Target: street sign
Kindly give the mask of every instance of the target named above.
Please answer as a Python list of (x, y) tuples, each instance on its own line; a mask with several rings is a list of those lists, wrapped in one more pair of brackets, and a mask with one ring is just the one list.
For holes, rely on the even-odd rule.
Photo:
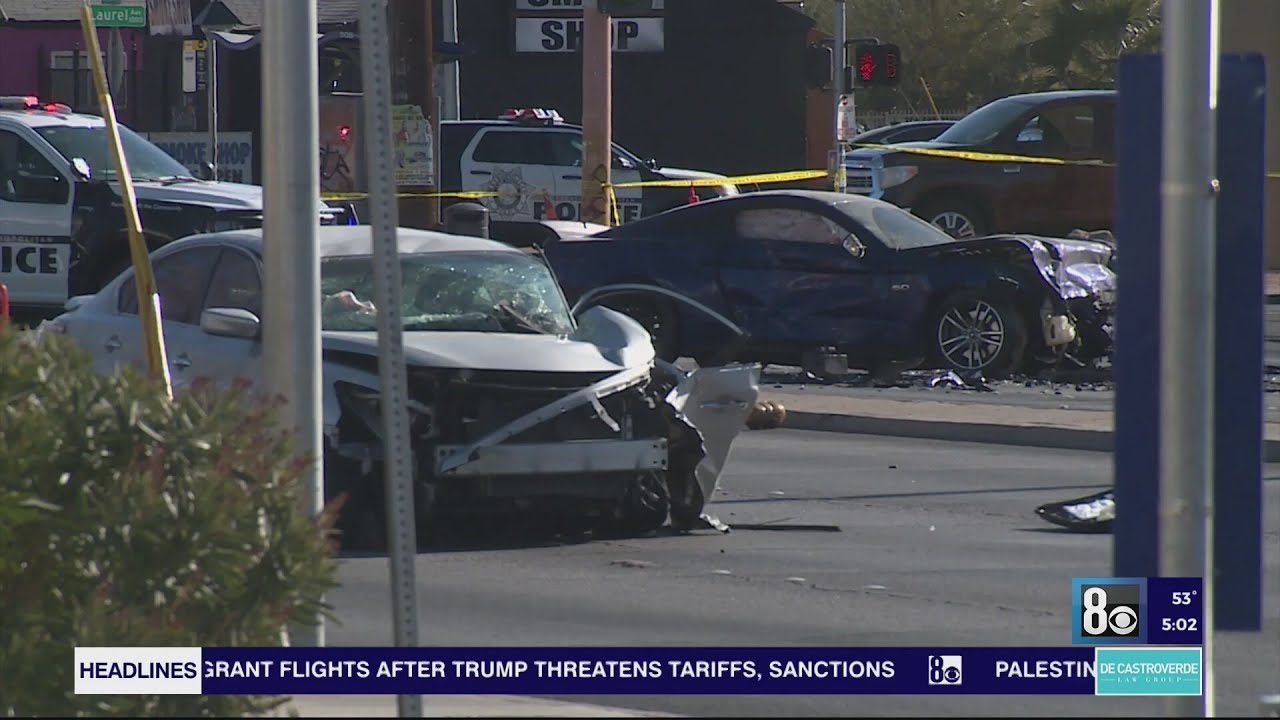
[(90, 3), (94, 24), (99, 27), (140, 28), (146, 27), (146, 0), (96, 0)]

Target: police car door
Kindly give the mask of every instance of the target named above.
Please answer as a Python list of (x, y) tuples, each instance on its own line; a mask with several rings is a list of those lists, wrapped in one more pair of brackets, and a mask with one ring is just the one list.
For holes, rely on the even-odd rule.
[(478, 131), (461, 157), (463, 190), (495, 193), (481, 200), (490, 210), (492, 222), (526, 222), (544, 219), (544, 201), (557, 195), (556, 177), (551, 139), (545, 128), (491, 126)]
[[(584, 141), (581, 131), (576, 129), (562, 129), (549, 132), (553, 140), (557, 164), (556, 177), (559, 194), (557, 201), (557, 218), (563, 220), (579, 220), (581, 216), (581, 201), (582, 167), (584, 155)], [(637, 219), (641, 214), (641, 188), (622, 187), (615, 190), (618, 219), (624, 223)], [(609, 178), (614, 185), (624, 185), (642, 180), (638, 167), (622, 155), (616, 146), (612, 150), (612, 163)]]
[(67, 299), (67, 272), (69, 264), (73, 185), (50, 157), (12, 129), (0, 128), (0, 281), (6, 285), (13, 304), (61, 306)]

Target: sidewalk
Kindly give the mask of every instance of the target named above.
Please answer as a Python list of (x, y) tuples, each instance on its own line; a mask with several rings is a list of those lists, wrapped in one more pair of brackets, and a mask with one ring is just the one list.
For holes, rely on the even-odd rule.
[[(900, 400), (873, 398), (854, 398), (776, 389), (763, 389), (760, 398), (780, 403), (788, 410), (782, 427), (793, 429), (1053, 448), (1074, 450), (1109, 451), (1113, 448), (1114, 417), (1111, 411), (1052, 409), (997, 404), (999, 400), (989, 403), (965, 403), (930, 400)], [(1265, 457), (1268, 462), (1280, 462), (1280, 423), (1265, 423)]]
[[(674, 715), (551, 700), (524, 696), (426, 695), (421, 698), (425, 717), (679, 717)], [(290, 708), (301, 717), (396, 717), (398, 713), (396, 697), (383, 695), (314, 695), (292, 697), (290, 702), (275, 713), (274, 717), (288, 717)]]

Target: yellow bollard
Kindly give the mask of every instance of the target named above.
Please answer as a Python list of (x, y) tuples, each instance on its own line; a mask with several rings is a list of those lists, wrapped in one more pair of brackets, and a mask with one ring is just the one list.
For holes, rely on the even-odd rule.
[(163, 382), (166, 395), (172, 400), (172, 388), (160, 319), (160, 299), (156, 290), (150, 260), (143, 237), (136, 197), (127, 161), (121, 142), (113, 103), (102, 64), (102, 55), (91, 10), (87, 3), (81, 9), (81, 23), (84, 34), (93, 77), (107, 131), (107, 137), (121, 191), (135, 276), (135, 281), (149, 373), (152, 378)]

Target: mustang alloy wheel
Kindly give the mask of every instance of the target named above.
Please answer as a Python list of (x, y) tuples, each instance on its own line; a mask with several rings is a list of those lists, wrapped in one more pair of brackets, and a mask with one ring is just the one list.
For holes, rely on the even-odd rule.
[(1004, 322), (999, 313), (992, 305), (982, 300), (975, 301), (952, 307), (943, 315), (938, 327), (938, 345), (945, 359), (954, 367), (965, 370), (979, 370), (991, 363), (1004, 347), (1005, 337)]
[(961, 372), (980, 372), (989, 377), (999, 377), (1017, 368), (1023, 360), (1026, 346), (1026, 329), (1016, 311), (1001, 302), (978, 294), (960, 293), (944, 302), (935, 316), (933, 344), (936, 359), (942, 367)]

